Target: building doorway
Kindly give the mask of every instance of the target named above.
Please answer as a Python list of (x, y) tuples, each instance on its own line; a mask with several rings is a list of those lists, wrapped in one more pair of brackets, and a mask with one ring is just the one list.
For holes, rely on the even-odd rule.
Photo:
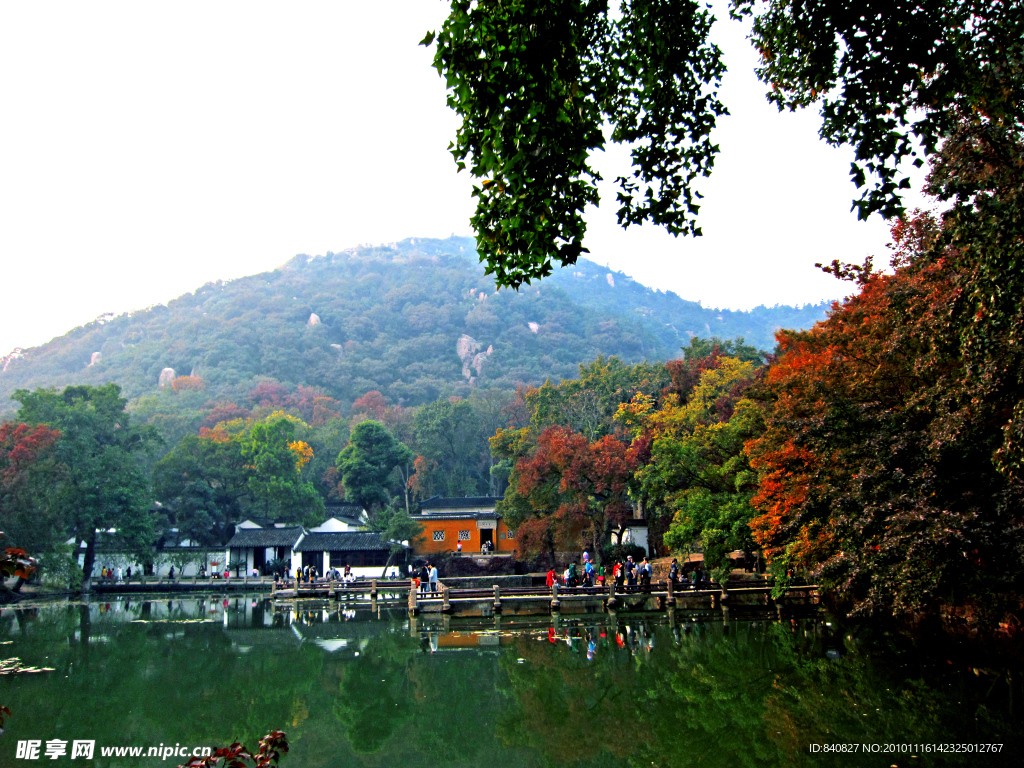
[(493, 551), (494, 541), (493, 537), (494, 529), (480, 529), (481, 551), (489, 548), (485, 545), (490, 545), (491, 552)]

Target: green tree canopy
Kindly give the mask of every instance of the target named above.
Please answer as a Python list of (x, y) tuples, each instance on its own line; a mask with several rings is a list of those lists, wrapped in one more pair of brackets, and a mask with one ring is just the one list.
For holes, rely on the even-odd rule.
[[(597, 203), (599, 174), (590, 165), (591, 156), (606, 145), (604, 126), (610, 125), (610, 141), (630, 146), (633, 172), (618, 177), (618, 220), (624, 226), (650, 220), (672, 232), (698, 235), (696, 178), (710, 174), (718, 148), (709, 138), (718, 116), (727, 112), (716, 93), (726, 65), (709, 36), (714, 17), (705, 3), (694, 0), (627, 0), (616, 18), (607, 2), (537, 0), (513, 3), (457, 0), (438, 35), (434, 64), (448, 84), (448, 103), (463, 121), (450, 148), (460, 170), (467, 168), (480, 183), (472, 193), (479, 200), (472, 220), (481, 257), (499, 284), (513, 286), (551, 274), (553, 261), (571, 265), (584, 252), (584, 207)], [(857, 153), (850, 175), (863, 194), (855, 204), (862, 219), (877, 210), (888, 216), (901, 212), (900, 191), (910, 186), (897, 167), (902, 159), (931, 154), (965, 122), (1020, 130), (1024, 121), (1024, 17), (1017, 3), (980, 0), (861, 0), (853, 4), (827, 0), (732, 0), (732, 17), (753, 16), (753, 42), (763, 61), (756, 73), (770, 89), (768, 98), (782, 110), (821, 104), (822, 137), (832, 145), (850, 145)]]
[(309, 523), (324, 519), (324, 502), (311, 483), (302, 477), (301, 470), (312, 454), (307, 444), (295, 440), (296, 418), (281, 417), (253, 425), (248, 437), (242, 440), (241, 451), (251, 470), (247, 485), (257, 502), (262, 502), (267, 510), (279, 518)]
[(249, 485), (251, 470), (243, 457), (241, 440), (235, 439), (223, 439), (190, 435), (183, 438), (154, 468), (154, 492), (168, 510), (180, 531), (194, 541), (213, 543), (212, 539), (220, 539), (220, 543), (226, 542), (232, 524), (240, 522), (251, 507), (253, 495)]
[(18, 419), (31, 424), (46, 424), (60, 432), (61, 436), (55, 447), (55, 460), (66, 468), (55, 486), (38, 489), (53, 504), (65, 510), (68, 535), (74, 537), (79, 546), (86, 545), (83, 569), (87, 590), (95, 558), (98, 531), (111, 529), (122, 544), (141, 553), (149, 549), (153, 539), (153, 522), (149, 510), (151, 499), (148, 480), (138, 463), (155, 438), (152, 430), (134, 428), (117, 385), (109, 384), (101, 387), (71, 386), (58, 393), (53, 390), (17, 391), (13, 397), (21, 404)]
[(360, 423), (352, 430), (349, 444), (339, 453), (337, 463), (348, 500), (358, 504), (370, 512), (386, 506), (391, 500), (390, 479), (396, 468), (413, 463), (414, 455), (408, 447), (396, 440), (389, 430), (378, 421), (368, 420)]

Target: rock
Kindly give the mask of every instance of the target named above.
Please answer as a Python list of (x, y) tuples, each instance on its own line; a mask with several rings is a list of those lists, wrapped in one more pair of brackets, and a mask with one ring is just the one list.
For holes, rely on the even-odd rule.
[(90, 361), (87, 367), (90, 367), (94, 365), (102, 359), (102, 354), (98, 351), (92, 353), (91, 356)]
[(475, 383), (476, 377), (472, 376), (472, 369), (476, 370), (477, 376), (481, 375), (484, 362), (493, 350), (493, 345), (489, 345), (486, 351), (478, 352), (482, 344), (470, 336), (464, 333), (458, 340), (456, 346), (456, 351), (463, 363), (462, 375), (469, 381), (471, 386)]
[(614, 288), (615, 287), (615, 283), (613, 275), (609, 272), (606, 276), (606, 279), (610, 287)]
[(462, 334), (459, 338), (456, 344), (456, 352), (463, 363), (462, 374), (467, 380), (471, 378), (471, 367), (474, 356), (482, 344), (467, 334)]
[(539, 331), (539, 324), (531, 321), (527, 323), (530, 330), (536, 335)]
[(330, 347), (338, 351), (339, 354), (343, 354), (343, 347), (341, 344), (333, 343), (329, 345), (331, 346)]
[(176, 377), (175, 369), (167, 367), (162, 369), (159, 376), (158, 387), (162, 389), (170, 385)]
[(321, 319), (316, 313), (311, 313), (311, 314), (306, 324), (308, 328), (316, 325), (321, 324)]
[(467, 334), (462, 334), (457, 341), (456, 348), (457, 355), (466, 363), (472, 357), (480, 347), (480, 343)]
[(16, 360), (24, 356), (25, 349), (19, 347), (12, 350), (12, 352), (7, 355), (0, 358), (0, 363), (2, 363), (2, 368), (0, 372), (6, 372), (9, 366)]

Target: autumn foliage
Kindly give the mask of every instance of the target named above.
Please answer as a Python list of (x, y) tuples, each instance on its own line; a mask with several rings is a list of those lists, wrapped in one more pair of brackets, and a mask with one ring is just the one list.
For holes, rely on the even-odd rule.
[(60, 432), (42, 424), (32, 425), (15, 422), (0, 423), (0, 488), (9, 489), (22, 480), (27, 470), (44, 455), (51, 450), (60, 436)]
[(805, 333), (780, 332), (781, 356), (767, 374), (765, 393), (767, 431), (746, 447), (761, 480), (753, 502), (760, 514), (752, 523), (756, 538), (780, 576), (794, 569), (818, 580), (856, 611), (909, 614), (948, 604), (1018, 592), (1023, 574), (1020, 539), (1022, 487), (999, 472), (993, 460), (1002, 443), (1009, 404), (983, 396), (985, 382), (973, 378), (962, 352), (957, 312), (964, 286), (963, 273), (947, 250), (936, 250), (941, 227), (926, 215), (894, 227), (894, 274), (875, 273), (870, 264), (845, 270), (860, 283), (860, 293), (833, 309), (828, 319)]
[(518, 526), (517, 538), (524, 551), (535, 553), (554, 549), (569, 550), (586, 541), (592, 549), (600, 545), (606, 527), (619, 524), (634, 515), (629, 496), (629, 488), (635, 472), (650, 446), (644, 439), (632, 441), (619, 435), (607, 435), (590, 442), (581, 434), (563, 426), (549, 426), (540, 433), (534, 450), (518, 460), (515, 466), (515, 495), (522, 504), (523, 520)]
[(240, 743), (236, 742), (227, 747), (217, 749), (209, 757), (193, 759), (179, 768), (267, 768), (278, 765), (281, 757), (290, 750), (284, 731), (275, 730), (262, 738), (255, 753), (251, 752)]
[(171, 383), (172, 388), (175, 392), (192, 391), (198, 391), (205, 388), (205, 384), (199, 376), (178, 376)]

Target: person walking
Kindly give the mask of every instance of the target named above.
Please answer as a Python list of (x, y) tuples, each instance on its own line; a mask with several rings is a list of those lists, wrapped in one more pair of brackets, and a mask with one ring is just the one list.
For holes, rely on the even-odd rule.
[(652, 568), (646, 557), (645, 556), (638, 567), (640, 584), (644, 591), (650, 591), (651, 577)]
[(636, 564), (634, 562), (632, 556), (628, 556), (626, 564), (626, 572), (627, 586), (632, 587), (636, 586), (637, 580)]
[(426, 563), (420, 567), (418, 575), (420, 580), (420, 590), (425, 595), (429, 587), (429, 573)]
[(557, 581), (557, 576), (553, 566), (547, 573), (546, 578), (546, 586), (550, 589)]
[(456, 550), (457, 554), (461, 555), (462, 551), (462, 541), (458, 539)]
[(672, 559), (670, 566), (669, 573), (669, 577), (670, 581), (674, 584), (678, 581), (679, 569), (678, 564), (676, 559)]
[(435, 563), (429, 566), (429, 578), (430, 592), (433, 594), (438, 591), (438, 570)]

